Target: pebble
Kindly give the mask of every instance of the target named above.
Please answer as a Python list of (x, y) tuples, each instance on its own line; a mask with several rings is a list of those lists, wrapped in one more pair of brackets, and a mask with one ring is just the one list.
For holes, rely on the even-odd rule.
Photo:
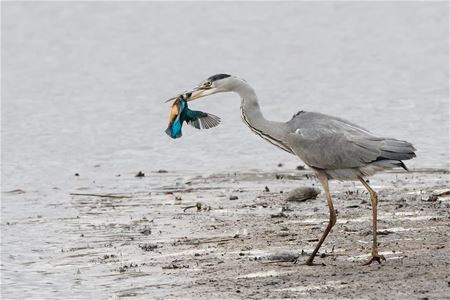
[(315, 199), (317, 196), (321, 191), (318, 189), (310, 187), (302, 187), (294, 189), (290, 192), (289, 193), (286, 199), (286, 201), (301, 201), (299, 202), (305, 201), (311, 199)]

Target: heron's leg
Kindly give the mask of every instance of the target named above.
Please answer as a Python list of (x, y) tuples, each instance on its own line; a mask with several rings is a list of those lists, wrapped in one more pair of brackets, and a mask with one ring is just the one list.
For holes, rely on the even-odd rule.
[(382, 258), (384, 260), (386, 259), (384, 257), (379, 255), (378, 253), (377, 232), (377, 212), (378, 196), (376, 192), (372, 189), (362, 177), (358, 177), (361, 182), (369, 192), (370, 194), (372, 210), (373, 234), (373, 239), (372, 254), (369, 260), (362, 265), (368, 265), (372, 263), (374, 261), (378, 261), (376, 262), (381, 263)]
[(313, 265), (313, 260), (319, 249), (327, 236), (336, 222), (336, 213), (334, 209), (329, 189), (328, 183), (328, 179), (326, 175), (327, 174), (319, 173), (318, 172), (317, 176), (322, 185), (325, 192), (330, 213), (330, 219), (328, 224), (320, 240), (316, 246), (313, 252), (308, 259), (306, 263), (308, 265)]

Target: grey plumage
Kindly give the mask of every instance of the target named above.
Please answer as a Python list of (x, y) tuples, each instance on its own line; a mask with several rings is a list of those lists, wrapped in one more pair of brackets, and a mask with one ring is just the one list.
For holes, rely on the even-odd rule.
[(409, 142), (388, 138), (377, 137), (362, 127), (342, 119), (313, 112), (303, 112), (294, 116), (287, 124), (289, 131), (287, 138), (288, 144), (294, 153), (298, 156), (308, 165), (313, 168), (325, 171), (330, 179), (355, 179), (359, 176), (367, 176), (379, 171), (400, 166), (406, 168), (401, 161), (415, 157), (415, 149)]

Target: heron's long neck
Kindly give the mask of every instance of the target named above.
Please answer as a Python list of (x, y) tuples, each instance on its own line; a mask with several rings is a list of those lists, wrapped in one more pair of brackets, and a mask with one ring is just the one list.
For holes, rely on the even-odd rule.
[(252, 87), (242, 80), (240, 80), (236, 85), (235, 90), (241, 97), (241, 117), (245, 124), (247, 124), (252, 131), (271, 143), (288, 152), (292, 153), (286, 142), (287, 129), (285, 123), (270, 121), (265, 118), (262, 113), (260, 108), (256, 94)]

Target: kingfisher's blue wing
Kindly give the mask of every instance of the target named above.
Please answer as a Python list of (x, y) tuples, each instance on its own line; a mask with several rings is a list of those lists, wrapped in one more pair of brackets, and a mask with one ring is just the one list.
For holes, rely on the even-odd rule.
[(200, 111), (194, 111), (189, 109), (185, 109), (184, 112), (183, 116), (187, 123), (195, 128), (200, 129), (208, 129), (216, 126), (220, 124), (220, 119), (218, 116)]

